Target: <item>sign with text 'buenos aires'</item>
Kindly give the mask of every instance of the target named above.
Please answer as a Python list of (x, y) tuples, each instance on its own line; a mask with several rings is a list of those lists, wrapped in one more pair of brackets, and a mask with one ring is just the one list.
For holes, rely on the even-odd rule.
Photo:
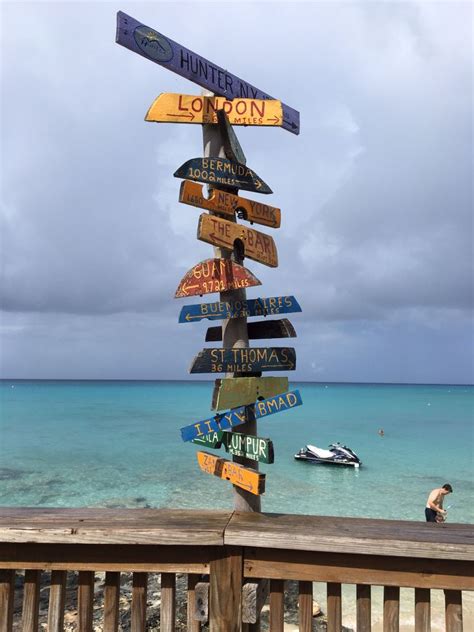
[(248, 270), (244, 267), (228, 259), (216, 258), (205, 260), (197, 264), (190, 270), (186, 274), (181, 281), (175, 293), (175, 298), (179, 298), (197, 295), (203, 295), (209, 293), (231, 291), (239, 289), (261, 285), (261, 282)]
[(216, 189), (212, 190), (209, 197), (204, 196), (203, 191), (203, 186), (196, 182), (186, 180), (181, 183), (179, 198), (179, 202), (207, 210), (227, 215), (234, 218), (236, 211), (240, 218), (250, 222), (275, 228), (279, 228), (281, 221), (281, 210), (258, 201), (247, 199), (222, 190)]
[(281, 102), (272, 100), (242, 99), (228, 100), (223, 97), (215, 97), (177, 94), (173, 93), (161, 93), (150, 107), (145, 117), (145, 121), (152, 122), (214, 124), (218, 124), (217, 110), (222, 109), (227, 115), (231, 125), (281, 126), (283, 121), (282, 114)]
[(183, 442), (191, 441), (197, 437), (201, 437), (212, 432), (223, 430), (228, 430), (247, 422), (249, 418), (259, 419), (297, 407), (303, 404), (299, 390), (294, 390), (274, 396), (247, 406), (242, 406), (216, 415), (207, 419), (196, 422), (181, 428), (180, 432)]
[(230, 373), (234, 372), (243, 373), (255, 373), (265, 371), (279, 371), (296, 370), (296, 353), (294, 348), (288, 347), (252, 347), (250, 348), (207, 348), (198, 353), (191, 364), (190, 373)]
[(265, 194), (271, 194), (272, 190), (258, 175), (244, 164), (236, 162), (223, 158), (193, 158), (184, 163), (173, 173), (174, 177), (197, 181), (216, 186), (225, 186)]
[[(117, 21), (116, 42), (138, 54), (190, 80), (217, 95), (225, 97), (229, 100), (237, 98), (266, 99), (275, 99), (273, 97), (197, 54), (153, 29), (141, 23), (119, 10), (117, 14)], [(283, 122), (282, 127), (295, 134), (299, 134), (300, 128), (299, 113), (282, 102)], [(260, 68), (260, 62), (254, 66)]]
[(236, 240), (240, 242), (244, 256), (258, 262), (271, 267), (278, 267), (278, 257), (276, 245), (272, 237), (254, 229), (227, 220), (210, 214), (203, 213), (199, 219), (197, 234), (197, 238), (214, 246), (232, 250), (234, 249)]
[(187, 305), (182, 307), (179, 318), (179, 323), (195, 322), (203, 319), (216, 320), (224, 320), (229, 318), (233, 318), (274, 315), (284, 313), (288, 313), (301, 312), (302, 310), (294, 296), (280, 296), (278, 297), (272, 297), (231, 301), (220, 301), (212, 303), (204, 303), (192, 305)]

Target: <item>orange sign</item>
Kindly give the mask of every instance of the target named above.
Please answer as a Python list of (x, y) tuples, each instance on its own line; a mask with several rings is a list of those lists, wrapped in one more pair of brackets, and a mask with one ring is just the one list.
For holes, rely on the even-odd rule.
[(224, 110), (228, 117), (229, 121), (232, 125), (282, 126), (283, 122), (282, 107), (281, 102), (277, 100), (269, 100), (246, 98), (236, 98), (231, 100), (218, 96), (204, 96), (186, 95), (171, 93), (162, 93), (155, 100), (149, 109), (145, 117), (145, 121), (156, 122), (209, 124), (217, 124), (217, 110)]
[(245, 256), (256, 261), (272, 267), (278, 267), (278, 257), (276, 247), (273, 239), (269, 236), (253, 229), (244, 226), (212, 215), (202, 214), (199, 219), (197, 238), (214, 246), (226, 248), (232, 250), (236, 241), (240, 241), (243, 247)]
[(197, 456), (199, 467), (205, 472), (229, 481), (233, 484), (253, 494), (258, 495), (263, 494), (265, 490), (265, 474), (256, 471), (225, 459), (206, 452), (198, 451)]
[(281, 210), (263, 203), (248, 199), (216, 189), (211, 190), (210, 198), (203, 195), (203, 185), (185, 179), (181, 184), (180, 190), (179, 201), (186, 204), (200, 208), (234, 217), (237, 211), (239, 217), (253, 223), (264, 225), (275, 228), (280, 227), (281, 219)]
[(216, 258), (212, 259), (208, 259), (199, 263), (186, 273), (181, 281), (175, 294), (175, 298), (179, 298), (216, 292), (223, 292), (260, 285), (261, 283), (248, 269), (228, 259)]

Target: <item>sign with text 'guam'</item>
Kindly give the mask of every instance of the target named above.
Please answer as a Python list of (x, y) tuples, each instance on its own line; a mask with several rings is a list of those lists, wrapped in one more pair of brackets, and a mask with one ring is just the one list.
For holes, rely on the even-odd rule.
[(187, 161), (174, 172), (174, 177), (197, 181), (216, 186), (223, 186), (236, 188), (264, 194), (271, 194), (272, 190), (257, 174), (245, 165), (225, 158), (194, 158)]
[(218, 431), (192, 440), (192, 442), (206, 448), (219, 449), (222, 445), (228, 453), (253, 460), (270, 464), (274, 463), (274, 450), (272, 441), (270, 439), (234, 432), (230, 432)]
[(223, 97), (186, 95), (170, 93), (161, 93), (150, 107), (145, 117), (145, 121), (154, 122), (212, 124), (218, 124), (217, 111), (221, 109), (227, 114), (231, 125), (281, 126), (283, 121), (281, 102), (274, 100), (242, 99), (228, 100)]
[(271, 347), (253, 348), (205, 348), (194, 358), (189, 373), (230, 373), (234, 372), (243, 373), (255, 373), (265, 371), (279, 371), (296, 370), (296, 354), (294, 348), (284, 347)]
[(198, 239), (214, 246), (234, 250), (236, 240), (242, 245), (244, 256), (258, 262), (271, 267), (278, 267), (278, 256), (276, 246), (272, 237), (253, 229), (222, 218), (204, 213), (200, 216), (197, 233)]
[(243, 406), (221, 413), (209, 418), (189, 425), (181, 428), (180, 432), (183, 442), (191, 441), (198, 437), (202, 437), (210, 433), (224, 430), (228, 430), (245, 423), (250, 419), (259, 419), (300, 406), (303, 403), (299, 391), (295, 390), (280, 394), (248, 406)]
[(204, 319), (215, 320), (223, 320), (231, 318), (274, 315), (284, 313), (302, 312), (301, 308), (294, 296), (281, 296), (275, 297), (242, 300), (238, 301), (223, 301), (182, 306), (179, 318), (179, 323), (194, 322)]
[[(119, 10), (117, 14), (117, 21), (116, 42), (121, 45), (168, 69), (190, 80), (217, 95), (225, 97), (229, 100), (237, 98), (266, 99), (275, 99), (273, 97), (197, 54), (153, 29), (141, 23)], [(282, 127), (295, 134), (299, 134), (300, 129), (299, 112), (282, 103), (283, 120)], [(255, 66), (256, 71), (262, 67), (260, 60)]]
[(204, 472), (214, 475), (222, 479), (227, 480), (233, 484), (253, 494), (258, 495), (263, 494), (265, 490), (265, 475), (254, 470), (232, 462), (209, 453), (199, 451), (197, 455), (199, 466)]
[(181, 281), (175, 293), (175, 298), (179, 298), (216, 292), (222, 292), (251, 287), (261, 285), (261, 282), (246, 268), (228, 259), (216, 258), (212, 259), (208, 259), (199, 263), (190, 270), (186, 274)]
[(203, 193), (203, 186), (198, 183), (186, 180), (181, 183), (179, 201), (186, 204), (207, 210), (227, 215), (234, 218), (236, 212), (240, 219), (274, 228), (280, 227), (281, 219), (281, 209), (270, 206), (260, 202), (240, 197), (231, 193), (217, 189), (212, 190), (209, 197), (205, 197)]

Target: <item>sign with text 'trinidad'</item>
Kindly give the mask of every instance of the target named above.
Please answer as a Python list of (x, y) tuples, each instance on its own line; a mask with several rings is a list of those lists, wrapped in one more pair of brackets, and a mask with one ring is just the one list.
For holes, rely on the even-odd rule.
[(201, 182), (215, 186), (222, 186), (240, 189), (266, 194), (271, 194), (272, 190), (258, 175), (244, 164), (238, 163), (225, 158), (194, 158), (187, 161), (174, 172), (174, 177), (192, 180)]
[(231, 301), (222, 301), (211, 303), (205, 303), (183, 306), (180, 313), (179, 320), (180, 323), (194, 322), (204, 319), (215, 320), (224, 320), (230, 318), (238, 318), (243, 317), (275, 315), (285, 313), (302, 312), (301, 308), (294, 296), (281, 296), (277, 297), (272, 297)]
[(222, 109), (227, 115), (231, 125), (281, 126), (283, 122), (281, 102), (276, 100), (242, 99), (227, 100), (225, 97), (185, 95), (172, 93), (161, 93), (150, 107), (145, 117), (145, 121), (154, 122), (212, 124), (218, 124), (217, 110)]
[(190, 270), (186, 274), (181, 281), (175, 293), (175, 298), (179, 298), (197, 295), (202, 295), (210, 293), (229, 291), (261, 285), (261, 282), (246, 268), (228, 259), (215, 258), (213, 259), (208, 259), (199, 263)]
[[(139, 22), (120, 10), (117, 14), (117, 21), (116, 42), (121, 45), (166, 68), (190, 80), (217, 95), (222, 96), (229, 100), (246, 98), (255, 99), (273, 99), (275, 98), (204, 58), (155, 30)], [(282, 103), (283, 120), (282, 127), (295, 134), (299, 134), (300, 129), (299, 112)], [(255, 64), (258, 69), (260, 64)]]

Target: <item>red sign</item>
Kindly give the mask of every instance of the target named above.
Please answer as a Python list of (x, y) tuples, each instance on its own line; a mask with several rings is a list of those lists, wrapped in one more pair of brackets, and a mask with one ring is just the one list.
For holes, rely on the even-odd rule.
[(175, 298), (186, 297), (196, 295), (201, 295), (216, 292), (223, 292), (260, 285), (261, 283), (248, 269), (228, 259), (215, 258), (205, 260), (199, 263), (190, 270), (186, 274), (181, 281), (175, 294)]

